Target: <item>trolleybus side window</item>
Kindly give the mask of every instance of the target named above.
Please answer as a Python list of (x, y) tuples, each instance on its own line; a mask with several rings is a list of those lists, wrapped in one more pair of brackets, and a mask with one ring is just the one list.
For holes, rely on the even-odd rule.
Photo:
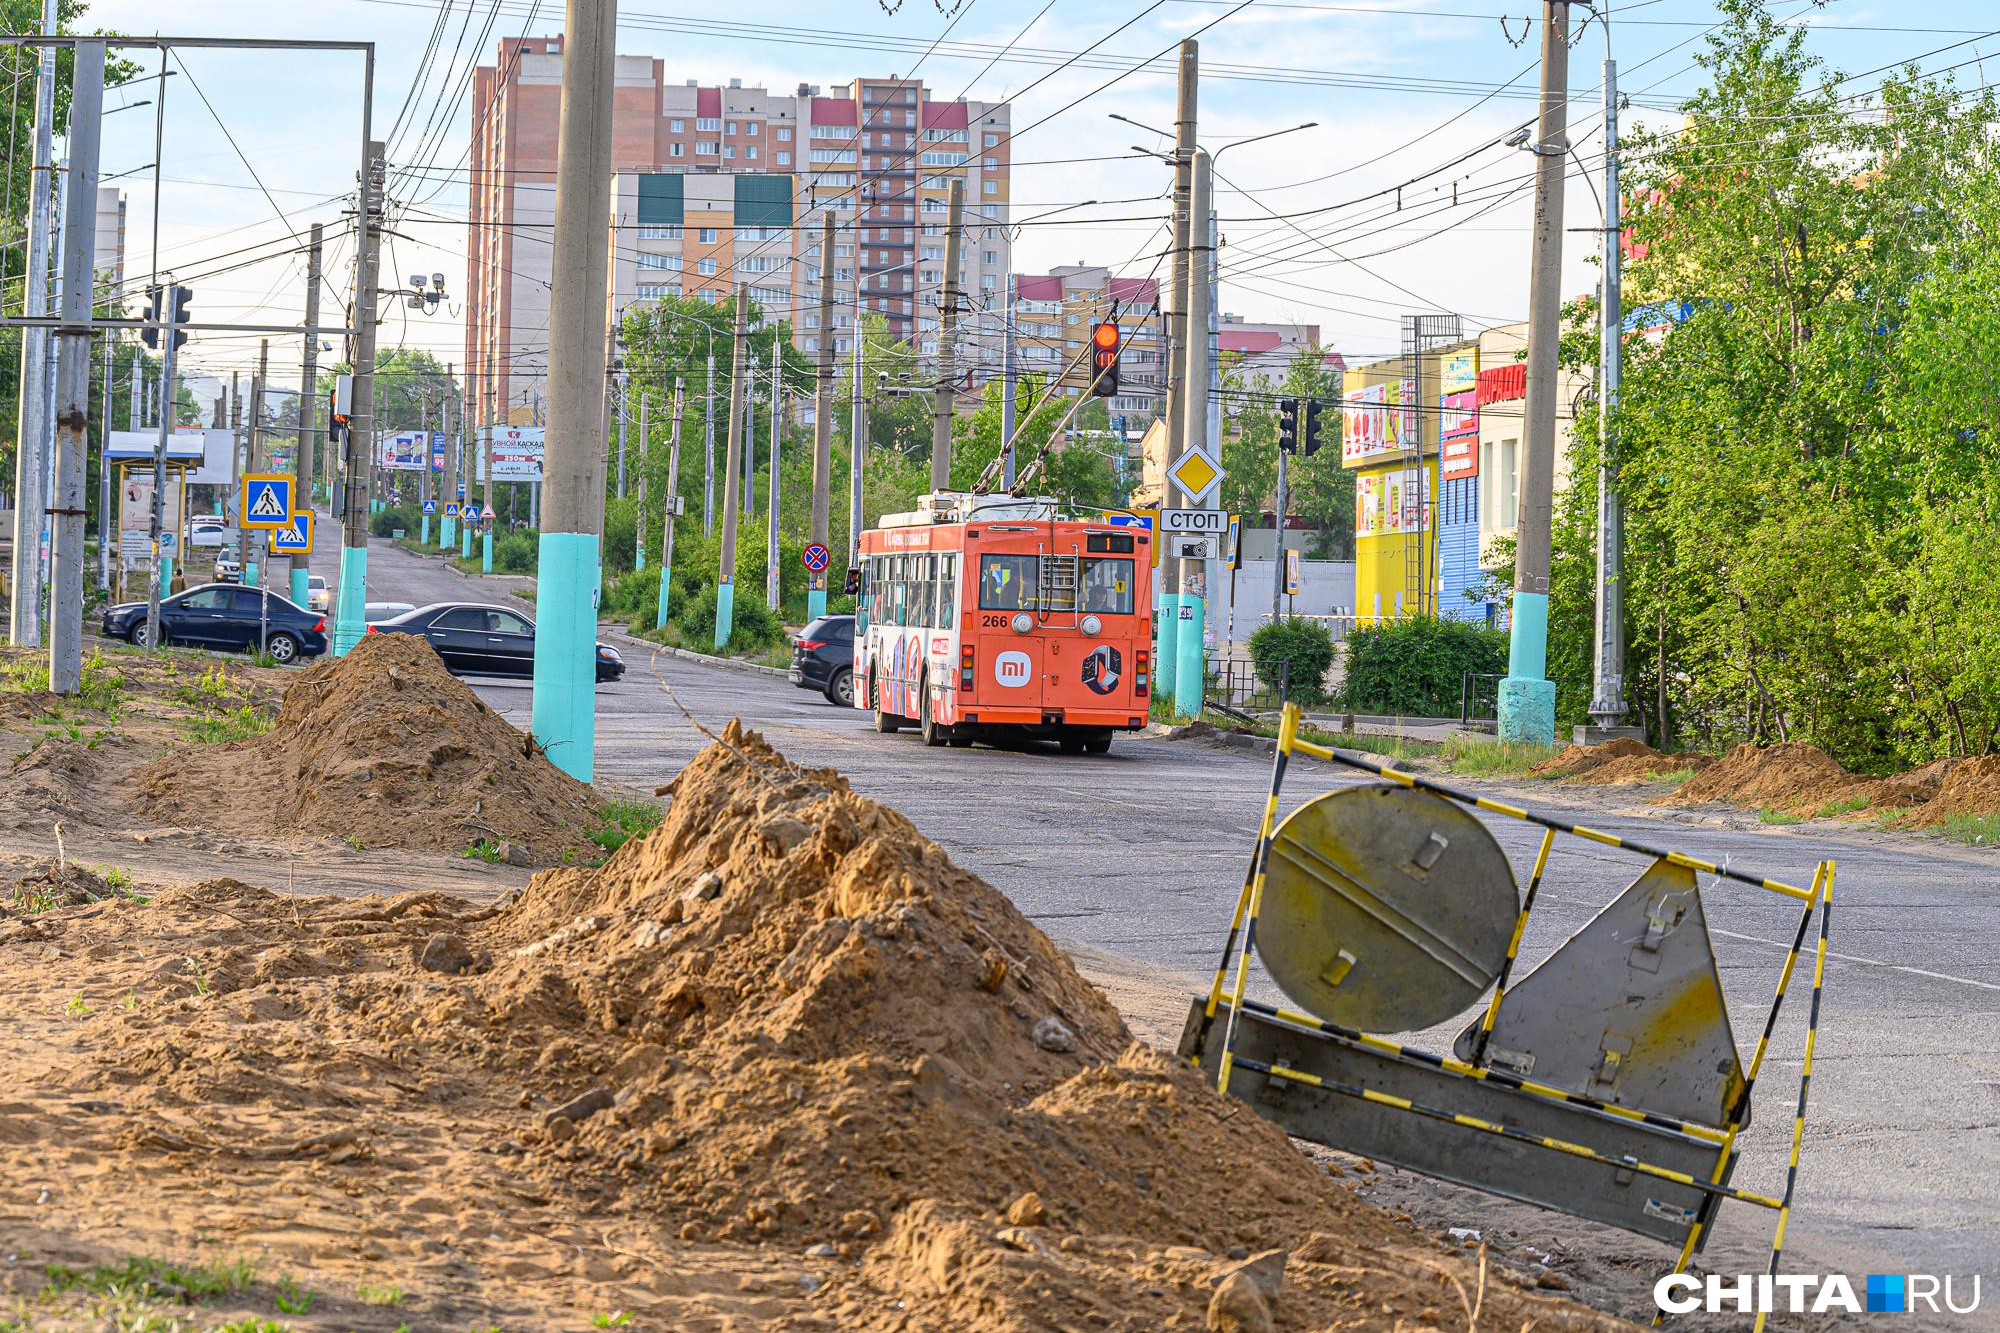
[(1130, 559), (1090, 557), (1085, 562), (1084, 597), (1083, 611), (1104, 614), (1131, 614), (1134, 609), (1134, 561)]
[(957, 615), (957, 591), (958, 557), (954, 552), (938, 555), (939, 569), (936, 624), (941, 628), (949, 628), (955, 623)]
[(1039, 557), (1031, 555), (1010, 555), (988, 554), (981, 557), (980, 606), (983, 610), (1013, 611), (1033, 608), (1036, 600), (1035, 587)]

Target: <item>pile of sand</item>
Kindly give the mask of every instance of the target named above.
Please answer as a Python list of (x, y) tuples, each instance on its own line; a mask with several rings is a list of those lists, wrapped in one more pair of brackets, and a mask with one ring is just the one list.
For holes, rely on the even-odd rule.
[[(1277, 1312), (1282, 1328), (1460, 1327), (1477, 1303), (1484, 1327), (1611, 1328), (1610, 1318), (1537, 1296), (1357, 1198), (1245, 1105), (1219, 1097), (1199, 1072), (1133, 1043), (1117, 1013), (1000, 893), (956, 865), (900, 815), (853, 793), (836, 773), (797, 768), (734, 725), (673, 782), (667, 821), (598, 868), (546, 870), (510, 903), (479, 911), (441, 895), (291, 901), (229, 880), (0, 925), (0, 1063), (21, 1059), (20, 1085), (42, 1108), (30, 1141), (5, 1131), (20, 1102), (0, 1110), (0, 1176), (34, 1162), (66, 1182), (65, 1207), (88, 1215), (82, 1181), (123, 1192), (142, 1225), (274, 1237), (309, 1198), (315, 1235), (353, 1214), (370, 1274), (413, 1247), (417, 1289), (481, 1262), (488, 1299), (534, 1272), (546, 1310), (604, 1298), (592, 1282), (620, 1279), (637, 1327), (720, 1329), (725, 1294), (770, 1328), (860, 1331), (1198, 1328), (1234, 1253), (1289, 1250)], [(687, 1268), (718, 1252), (808, 1257), (811, 1273), (767, 1286), (696, 1281)], [(33, 990), (7, 961), (61, 951), (65, 989), (85, 984), (97, 1017), (57, 1027), (60, 999)], [(547, 1271), (534, 1268), (517, 1226), (555, 1241)], [(106, 990), (140, 997), (130, 1008), (96, 1000)]]
[(1701, 769), (1711, 762), (1711, 757), (1696, 753), (1666, 754), (1641, 742), (1621, 739), (1598, 745), (1571, 745), (1530, 771), (1533, 777), (1603, 785), (1623, 785), (1655, 781), (1682, 772)]
[(407, 634), (370, 634), (345, 657), (313, 667), (287, 689), (274, 728), (266, 735), (221, 746), (183, 746), (139, 774), (140, 802), (147, 815), (167, 822), (245, 834), (306, 833), (353, 838), (364, 846), (459, 851), (482, 840), (508, 843), (531, 864), (553, 864), (567, 851), (595, 854), (587, 835), (601, 824), (592, 789), (563, 772), (449, 672), (427, 642)]
[(1876, 805), (1883, 807), (1908, 806), (1912, 808), (1896, 822), (1902, 827), (1928, 827), (1956, 817), (1990, 815), (2000, 811), (2000, 756), (1986, 755), (1977, 757), (1935, 761), (1907, 774), (1883, 781)]

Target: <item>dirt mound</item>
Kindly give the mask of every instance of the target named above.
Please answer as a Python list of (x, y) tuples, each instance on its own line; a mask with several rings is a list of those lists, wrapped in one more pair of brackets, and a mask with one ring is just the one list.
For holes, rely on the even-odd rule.
[(1744, 742), (1704, 768), (1662, 801), (1683, 804), (1717, 801), (1790, 810), (1825, 803), (1871, 785), (1871, 780), (1849, 773), (1838, 762), (1814, 746), (1798, 743), (1758, 746)]
[(1621, 785), (1655, 781), (1688, 770), (1699, 770), (1711, 762), (1710, 756), (1695, 753), (1665, 754), (1641, 742), (1619, 739), (1599, 745), (1572, 745), (1530, 771), (1534, 777), (1604, 785)]
[(115, 739), (95, 744), (65, 739), (47, 739), (15, 761), (0, 786), (0, 825), (12, 828), (45, 828), (57, 822), (73, 825), (103, 823), (124, 805), (115, 782), (108, 781), (108, 758), (123, 745)]
[(1915, 806), (1897, 821), (1900, 827), (1930, 827), (1958, 817), (1973, 817), (2000, 813), (2000, 756), (1988, 755), (1969, 758), (1938, 761), (1880, 784), (1885, 789), (1875, 804), (1882, 807)]
[(595, 853), (587, 835), (601, 823), (592, 789), (561, 771), (447, 671), (429, 643), (408, 634), (370, 634), (345, 657), (313, 667), (287, 689), (274, 728), (265, 735), (220, 746), (183, 746), (139, 774), (140, 797), (149, 816), (169, 822), (241, 833), (308, 833), (352, 838), (363, 845), (458, 851), (483, 840), (510, 843), (535, 864), (550, 864), (569, 854)]
[[(900, 815), (853, 793), (836, 773), (797, 768), (734, 725), (672, 783), (667, 821), (596, 869), (546, 870), (509, 903), (479, 911), (443, 895), (288, 899), (229, 880), (0, 923), (0, 1060), (20, 1075), (0, 1118), (0, 1176), (61, 1179), (70, 1210), (116, 1198), (127, 1226), (293, 1239), (380, 1282), (387, 1263), (424, 1294), (533, 1288), (542, 1309), (634, 1309), (635, 1327), (978, 1331), (1198, 1328), (1231, 1251), (1292, 1250), (1278, 1307), (1283, 1327), (1457, 1327), (1477, 1301), (1494, 1328), (1599, 1329), (1615, 1320), (1538, 1297), (1361, 1200), (1247, 1107), (1218, 1097), (1199, 1072), (1133, 1043), (1117, 1013), (1003, 895), (956, 865)], [(461, 1326), (428, 1310), (413, 1325)], [(63, 955), (59, 981), (34, 964)]]
[(10, 911), (36, 913), (58, 907), (78, 907), (109, 900), (118, 896), (117, 890), (101, 874), (76, 862), (49, 860), (39, 864), (27, 874), (19, 877), (7, 899), (0, 901), (0, 916)]

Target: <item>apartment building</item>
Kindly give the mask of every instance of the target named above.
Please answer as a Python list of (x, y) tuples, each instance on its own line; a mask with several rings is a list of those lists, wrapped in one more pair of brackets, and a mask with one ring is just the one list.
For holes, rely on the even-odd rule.
[(1297, 353), (1301, 350), (1320, 347), (1320, 330), (1318, 325), (1255, 323), (1225, 312), (1219, 320), (1218, 343), (1223, 365), (1237, 370), (1244, 378), (1246, 388), (1259, 392), (1274, 392), (1280, 388)]
[[(620, 55), (614, 93), (613, 169), (617, 176), (607, 218), (615, 230), (610, 318), (630, 303), (673, 292), (727, 301), (738, 281), (751, 285), (767, 318), (790, 319), (801, 351), (818, 352), (818, 263), (822, 218), (836, 220), (836, 301), (844, 310), (833, 331), (836, 352), (848, 350), (854, 304), (886, 318), (891, 334), (930, 356), (938, 351), (948, 190), (953, 178), (964, 182), (965, 229), (960, 278), (968, 311), (999, 305), (1009, 264), (1009, 109), (1001, 104), (935, 99), (919, 79), (858, 79), (825, 89), (802, 83), (789, 95), (731, 80), (727, 87), (669, 80), (664, 59)], [(511, 419), (529, 411), (544, 388), (562, 38), (504, 38), (496, 64), (478, 69), (473, 89), (466, 366), (474, 395)], [(743, 188), (707, 178), (746, 178)]]
[[(1086, 391), (1094, 378), (1087, 351), (1094, 327), (1107, 319), (1119, 323), (1122, 341), (1118, 393), (1105, 401), (1112, 418), (1124, 417), (1127, 436), (1137, 436), (1163, 410), (1165, 381), (1160, 336), (1157, 281), (1117, 277), (1105, 266), (1065, 265), (1045, 275), (1015, 275), (1012, 305), (1017, 373), (1059, 377), (1059, 393), (1072, 398)], [(981, 365), (998, 365), (1001, 323), (995, 318), (973, 335), (991, 346), (982, 350)]]

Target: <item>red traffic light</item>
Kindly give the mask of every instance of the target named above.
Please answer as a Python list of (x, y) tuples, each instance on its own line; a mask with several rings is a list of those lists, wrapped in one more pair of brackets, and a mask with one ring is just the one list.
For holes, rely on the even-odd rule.
[(1096, 325), (1093, 335), (1093, 343), (1099, 350), (1114, 350), (1118, 347), (1120, 335), (1119, 325), (1107, 322)]

